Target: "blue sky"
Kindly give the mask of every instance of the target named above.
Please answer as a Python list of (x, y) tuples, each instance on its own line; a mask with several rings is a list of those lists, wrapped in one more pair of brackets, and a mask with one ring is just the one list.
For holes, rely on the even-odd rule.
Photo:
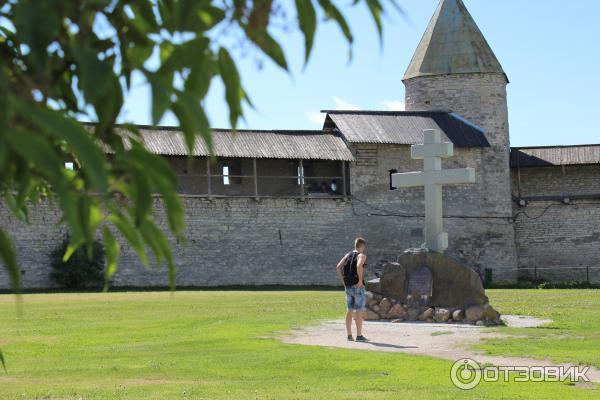
[[(600, 112), (600, 46), (597, 41), (600, 36), (600, 25), (597, 20), (600, 10), (600, 0), (464, 0), (504, 68), (511, 82), (508, 87), (511, 145), (518, 146), (600, 143), (600, 130), (597, 126), (595, 114)], [(320, 24), (312, 56), (307, 68), (303, 68), (303, 40), (298, 32), (278, 32), (277, 36), (285, 49), (291, 69), (290, 75), (255, 53), (237, 55), (243, 81), (256, 109), (246, 109), (246, 120), (239, 127), (259, 129), (319, 129), (322, 118), (318, 112), (322, 109), (391, 109), (403, 106), (404, 89), (401, 79), (415, 49), (437, 5), (438, 0), (398, 0), (405, 13), (405, 18), (390, 8), (385, 24), (384, 43), (380, 46), (372, 21), (364, 6), (342, 8), (349, 20), (356, 39), (353, 49), (354, 58), (348, 63), (347, 46), (337, 27), (333, 23)], [(150, 94), (146, 85), (138, 80), (128, 97), (122, 119), (141, 124), (150, 124)], [(228, 127), (228, 116), (219, 82), (215, 81), (214, 88), (205, 102), (212, 127)], [(165, 125), (177, 125), (177, 120), (168, 114), (161, 123)]]

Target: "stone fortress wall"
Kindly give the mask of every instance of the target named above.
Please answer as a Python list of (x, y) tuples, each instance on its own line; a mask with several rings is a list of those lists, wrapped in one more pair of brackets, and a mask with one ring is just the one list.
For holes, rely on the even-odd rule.
[(600, 283), (600, 165), (571, 165), (566, 167), (550, 166), (512, 169), (512, 191), (514, 197), (524, 199), (528, 204), (524, 206), (514, 205), (515, 231), (519, 260), (520, 276), (532, 279), (545, 279), (553, 281), (589, 281), (595, 283)]
[[(355, 236), (362, 235), (368, 239), (368, 277), (379, 271), (384, 262), (395, 259), (405, 248), (421, 246), (422, 240), (423, 190), (419, 188), (388, 191), (387, 171), (392, 168), (408, 171), (421, 169), (420, 162), (409, 158), (409, 146), (373, 145), (356, 145), (357, 162), (351, 165), (351, 188), (353, 195), (351, 199), (220, 198), (184, 197), (187, 219), (186, 243), (173, 243), (178, 272), (177, 285), (185, 286), (260, 285), (273, 284), (296, 285), (338, 285), (334, 267), (339, 258), (350, 249)], [(567, 206), (559, 200), (530, 200), (526, 207), (513, 206), (510, 218), (492, 214), (487, 205), (486, 186), (481, 184), (444, 187), (445, 228), (450, 238), (450, 255), (462, 259), (481, 272), (487, 268), (493, 269), (494, 280), (514, 280), (511, 240), (515, 240), (521, 277), (532, 277), (536, 267), (539, 278), (582, 281), (587, 279), (587, 266), (600, 266), (600, 201), (575, 196), (600, 192), (600, 166), (572, 166), (565, 169), (568, 179), (564, 179), (561, 167), (526, 168), (520, 171), (521, 197), (569, 195), (575, 197)], [(27, 288), (46, 288), (50, 286), (50, 253), (64, 238), (66, 229), (58, 225), (59, 211), (55, 205), (44, 203), (31, 209), (29, 227), (16, 221), (4, 206), (0, 206), (0, 223), (13, 236), (23, 273), (23, 285)], [(132, 250), (125, 246), (114, 286), (167, 286), (166, 271), (144, 270)], [(471, 167), (481, 170), (484, 159), (480, 149), (459, 149), (456, 157), (444, 160), (444, 168)], [(512, 194), (518, 198), (517, 169), (512, 169)], [(0, 287), (8, 288), (8, 277), (0, 270)], [(589, 274), (592, 282), (600, 281), (598, 270), (592, 269)], [(559, 271), (548, 271), (545, 267), (569, 268)], [(156, 207), (162, 212), (161, 202), (156, 199)]]

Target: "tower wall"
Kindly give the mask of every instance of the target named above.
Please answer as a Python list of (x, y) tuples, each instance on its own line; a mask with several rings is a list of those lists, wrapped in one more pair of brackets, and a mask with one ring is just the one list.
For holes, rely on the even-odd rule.
[[(485, 130), (485, 135), (492, 147), (480, 149), (481, 162), (480, 167), (476, 172), (480, 177), (482, 187), (480, 192), (483, 197), (480, 211), (485, 214), (505, 218), (505, 223), (511, 225), (512, 207), (511, 199), (509, 157), (510, 148), (506, 84), (507, 80), (503, 73), (470, 73), (466, 74), (423, 76), (405, 80), (406, 96), (406, 107), (408, 111), (427, 110), (450, 110)], [(513, 229), (502, 229), (502, 245), (506, 253), (506, 265), (493, 274), (502, 279), (512, 280), (516, 278), (517, 256)], [(514, 268), (513, 272), (503, 268)], [(479, 224), (485, 225), (482, 219)]]

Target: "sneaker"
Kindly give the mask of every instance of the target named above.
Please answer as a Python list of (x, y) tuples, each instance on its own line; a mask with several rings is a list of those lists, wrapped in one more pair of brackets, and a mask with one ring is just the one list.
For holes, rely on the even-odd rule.
[(365, 342), (369, 340), (365, 337), (361, 335), (359, 336), (357, 336), (356, 339), (357, 342)]
[(348, 335), (347, 338), (348, 341), (354, 341), (354, 340), (352, 335)]

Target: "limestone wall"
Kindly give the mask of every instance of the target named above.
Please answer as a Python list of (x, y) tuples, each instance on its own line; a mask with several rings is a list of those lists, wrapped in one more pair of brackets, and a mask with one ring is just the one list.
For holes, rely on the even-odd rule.
[[(410, 159), (408, 146), (365, 146), (356, 146), (358, 160), (350, 168), (352, 198), (346, 200), (322, 198), (310, 199), (276, 199), (183, 197), (187, 215), (187, 243), (173, 243), (178, 273), (177, 284), (183, 286), (257, 285), (263, 284), (330, 285), (338, 284), (334, 266), (341, 256), (351, 249), (353, 238), (362, 234), (368, 241), (368, 276), (372, 277), (385, 261), (395, 260), (404, 249), (422, 244), (423, 208), (423, 189), (407, 189), (389, 192), (388, 170), (394, 168), (405, 171), (422, 169), (421, 162)], [(486, 184), (482, 183), (483, 176), (478, 174), (478, 184), (444, 188), (446, 229), (449, 233), (452, 254), (467, 261), (480, 270), (487, 268), (505, 267), (512, 262), (505, 243), (513, 229), (508, 218), (494, 215), (494, 206), (486, 195)], [(0, 221), (3, 226), (10, 226), (22, 267), (24, 287), (40, 288), (49, 286), (49, 253), (61, 242), (66, 230), (57, 225), (59, 214), (55, 206), (44, 203), (31, 210), (31, 226), (25, 226), (11, 217), (4, 206), (0, 206)], [(144, 271), (132, 250), (125, 246), (114, 286), (155, 286), (168, 284), (165, 271)], [(479, 170), (482, 166), (482, 155), (479, 149), (457, 149), (457, 158), (444, 161), (444, 168), (472, 166)], [(0, 287), (6, 287), (8, 283), (6, 276), (0, 271)], [(156, 207), (162, 212), (161, 202), (156, 199)], [(369, 154), (376, 156), (369, 161)]]
[[(581, 166), (567, 166), (563, 169), (559, 167), (512, 168), (513, 196), (528, 198), (528, 204), (524, 207), (514, 206), (515, 222), (515, 231), (521, 276), (559, 281), (572, 280), (583, 281), (600, 282), (600, 165), (583, 165)], [(564, 204), (561, 200), (564, 196), (571, 198), (570, 204)]]
[[(178, 269), (177, 284), (183, 286), (254, 285), (269, 284), (304, 285), (334, 285), (338, 282), (334, 267), (341, 256), (350, 250), (354, 235), (350, 204), (344, 200), (324, 199), (303, 200), (289, 199), (265, 199), (257, 201), (250, 198), (210, 199), (186, 197), (184, 201), (187, 212), (186, 244), (173, 242), (173, 250)], [(55, 206), (45, 203), (32, 210), (31, 226), (25, 226), (11, 218), (4, 206), (0, 206), (0, 221), (4, 227), (11, 226), (10, 232), (15, 242), (23, 273), (23, 285), (27, 288), (49, 288), (49, 255), (53, 248), (58, 245), (64, 236), (65, 230), (55, 226), (58, 216)], [(132, 250), (125, 246), (114, 282), (114, 286), (166, 286), (168, 282), (165, 271), (148, 271), (143, 268)], [(2, 270), (0, 276), (0, 287), (6, 288), (9, 281)], [(156, 200), (156, 206), (161, 214), (162, 208), (160, 201)]]

